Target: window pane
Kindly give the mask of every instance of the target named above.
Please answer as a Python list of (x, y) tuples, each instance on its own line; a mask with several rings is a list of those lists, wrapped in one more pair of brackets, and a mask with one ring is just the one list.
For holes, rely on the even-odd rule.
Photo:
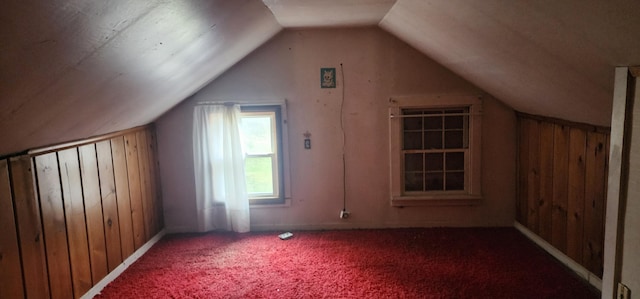
[(436, 173), (427, 173), (426, 176), (426, 183), (425, 181), (427, 191), (433, 191), (444, 190), (443, 185), (443, 174), (442, 172), (438, 172)]
[(428, 153), (430, 154), (426, 154), (426, 171), (440, 171), (444, 170), (443, 167), (443, 154), (441, 153)]
[(463, 113), (467, 112), (468, 108), (464, 109), (449, 109), (445, 110), (444, 114), (456, 114)]
[(272, 138), (272, 117), (268, 116), (249, 116), (245, 117), (242, 117), (241, 124), (241, 131), (243, 148), (246, 153), (251, 154), (264, 154), (273, 153)]
[(245, 159), (245, 173), (247, 189), (248, 194), (263, 194), (272, 195), (274, 194), (273, 185), (273, 180), (272, 157), (255, 157), (247, 156)]
[(464, 170), (464, 153), (462, 152), (449, 152), (451, 153), (446, 153), (446, 169), (449, 171), (455, 170), (462, 171)]
[(447, 172), (446, 175), (446, 190), (464, 190), (464, 172)]
[(425, 117), (425, 129), (428, 130), (438, 130), (442, 129), (442, 117), (438, 117)]
[(402, 148), (406, 150), (415, 149), (421, 149), (422, 147), (422, 133), (420, 132), (405, 132), (404, 135), (404, 148)]
[(419, 153), (415, 154), (406, 154), (405, 157), (405, 171), (423, 171), (423, 154)]
[(405, 172), (405, 191), (424, 191), (423, 186), (423, 173), (421, 172)]
[(463, 139), (464, 135), (462, 130), (457, 130), (453, 131), (446, 131), (445, 134), (445, 148), (449, 149), (456, 148), (463, 148)]
[(445, 118), (445, 128), (448, 129), (462, 129), (463, 127), (464, 122), (463, 120), (463, 116), (448, 116), (446, 117)]
[(407, 118), (403, 118), (404, 130), (421, 130), (422, 128), (422, 118), (420, 117), (405, 117)]
[(442, 132), (440, 131), (434, 131), (436, 132), (428, 131), (430, 132), (425, 132), (425, 149), (441, 149), (442, 147)]

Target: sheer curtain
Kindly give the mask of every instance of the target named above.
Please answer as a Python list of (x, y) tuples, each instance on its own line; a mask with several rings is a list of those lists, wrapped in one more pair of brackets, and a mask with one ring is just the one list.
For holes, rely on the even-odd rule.
[[(247, 195), (244, 171), (244, 161), (239, 130), (240, 114), (240, 105), (223, 105), (199, 105), (195, 107), (194, 114), (193, 142), (198, 224), (198, 231), (207, 231), (215, 229), (223, 229), (238, 232), (248, 232), (250, 228), (249, 204)], [(225, 221), (222, 227), (215, 224), (222, 222), (215, 217), (223, 213), (217, 213), (218, 208), (224, 208)]]

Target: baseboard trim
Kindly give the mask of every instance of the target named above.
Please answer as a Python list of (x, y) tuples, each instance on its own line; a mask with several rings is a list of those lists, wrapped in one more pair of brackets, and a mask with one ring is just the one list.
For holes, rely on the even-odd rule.
[(599, 290), (603, 289), (602, 288), (602, 280), (581, 265), (576, 262), (559, 250), (554, 247), (549, 243), (545, 240), (537, 235), (521, 224), (516, 221), (513, 226), (522, 233), (528, 238), (546, 251), (566, 266), (577, 274), (586, 281)]
[(163, 229), (137, 250), (104, 278), (96, 284), (86, 293), (80, 299), (88, 299), (92, 298), (97, 295), (101, 292), (103, 288), (123, 273), (126, 269), (143, 255), (156, 243), (165, 235), (165, 230)]
[(377, 223), (369, 223), (353, 222), (349, 220), (344, 220), (334, 223), (328, 223), (313, 225), (291, 224), (251, 225), (251, 231), (276, 231), (296, 231), (319, 230), (342, 230), (365, 229), (391, 229), (414, 228), (440, 228), (444, 227), (451, 228), (503, 227), (511, 227), (511, 223), (503, 224), (495, 224), (481, 226), (480, 224), (461, 223), (435, 222), (398, 223), (393, 222)]

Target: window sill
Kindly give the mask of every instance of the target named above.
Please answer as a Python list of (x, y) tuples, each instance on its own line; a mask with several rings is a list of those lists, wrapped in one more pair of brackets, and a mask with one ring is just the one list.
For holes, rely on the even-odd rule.
[(291, 203), (291, 199), (286, 197), (284, 202), (268, 203), (264, 203), (259, 202), (255, 203), (250, 203), (250, 209), (259, 208), (277, 208), (290, 207)]
[(391, 199), (391, 205), (395, 207), (420, 206), (467, 206), (476, 205), (480, 203), (482, 199), (482, 195), (456, 194), (432, 194), (434, 195), (393, 196)]

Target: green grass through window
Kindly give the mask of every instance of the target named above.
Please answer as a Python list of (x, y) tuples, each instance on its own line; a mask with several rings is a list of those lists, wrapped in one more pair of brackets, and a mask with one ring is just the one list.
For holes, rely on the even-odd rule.
[(272, 157), (246, 157), (245, 162), (245, 172), (248, 196), (265, 195), (273, 195), (274, 191), (273, 189), (272, 170)]

